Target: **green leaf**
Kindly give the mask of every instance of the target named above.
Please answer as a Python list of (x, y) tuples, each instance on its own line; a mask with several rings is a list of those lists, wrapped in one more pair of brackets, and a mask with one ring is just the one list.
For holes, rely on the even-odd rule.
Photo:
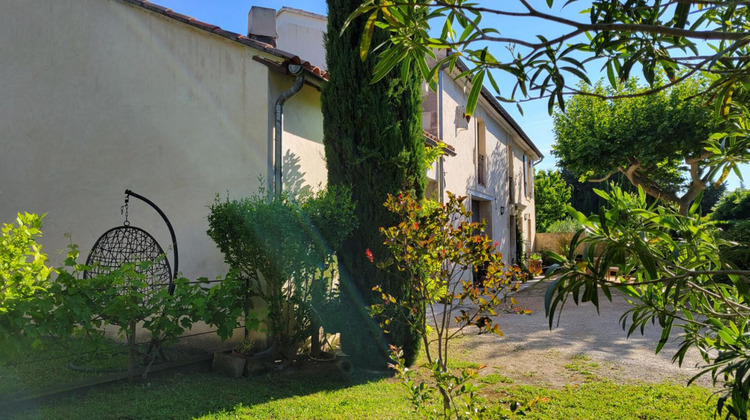
[(618, 84), (617, 82), (617, 78), (615, 75), (614, 67), (611, 61), (608, 61), (606, 65), (607, 78), (608, 78), (610, 84), (613, 88), (617, 89)]
[(723, 328), (719, 330), (718, 329), (717, 333), (720, 338), (721, 338), (723, 342), (729, 345), (735, 345), (736, 341), (732, 335), (731, 335), (729, 330)]
[(545, 297), (544, 301), (545, 305), (545, 313), (549, 320), (549, 325), (550, 329), (552, 328), (555, 308), (557, 304), (556, 290), (561, 279), (559, 278), (550, 283), (545, 293)]
[(701, 190), (699, 194), (693, 202), (689, 210), (689, 214), (692, 215), (698, 214), (697, 213), (699, 209), (705, 190)]
[(579, 69), (567, 66), (565, 66), (560, 68), (560, 70), (564, 70), (575, 75), (583, 81), (587, 83), (590, 83), (590, 81), (585, 73)]
[(375, 22), (377, 18), (377, 12), (373, 12), (367, 19), (360, 44), (360, 60), (365, 61), (369, 52), (370, 47), (373, 33), (375, 28)]
[(406, 50), (401, 51), (397, 48), (392, 48), (383, 53), (380, 57), (373, 71), (373, 77), (370, 83), (374, 84), (381, 80), (392, 71), (391, 70), (408, 56), (408, 51)]
[(475, 110), (478, 103), (478, 98), (483, 86), (483, 82), (485, 75), (485, 69), (480, 69), (474, 76), (471, 81), (472, 87), (469, 94), (467, 99), (466, 110), (466, 116), (472, 116)]
[(655, 349), (655, 353), (658, 354), (662, 350), (664, 346), (668, 341), (670, 336), (673, 323), (673, 318), (669, 318), (669, 321), (663, 326), (660, 338), (658, 343)]
[(678, 2), (675, 11), (674, 18), (675, 24), (674, 22), (674, 27), (679, 28), (684, 28), (687, 21), (691, 5), (691, 3), (687, 2)]

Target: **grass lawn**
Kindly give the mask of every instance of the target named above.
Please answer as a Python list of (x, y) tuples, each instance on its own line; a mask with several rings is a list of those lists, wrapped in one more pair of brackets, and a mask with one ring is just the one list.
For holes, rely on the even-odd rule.
[[(146, 381), (115, 383), (81, 395), (68, 397), (13, 412), (4, 412), (0, 405), (0, 418), (37, 419), (292, 419), (380, 419), (425, 418), (424, 413), (415, 414), (409, 402), (407, 390), (396, 380), (383, 374), (343, 371), (334, 364), (303, 364), (307, 369), (290, 368), (284, 371), (252, 378), (233, 379), (208, 373), (166, 373), (149, 377)], [(482, 395), (488, 405), (506, 408), (514, 401), (524, 404), (531, 403), (531, 408), (525, 415), (510, 418), (544, 419), (712, 419), (715, 399), (708, 400), (712, 391), (703, 388), (669, 384), (618, 384), (597, 375), (598, 364), (583, 355), (577, 355), (565, 366), (566, 370), (584, 379), (583, 383), (555, 389), (533, 386), (506, 377), (503, 371), (496, 368), (483, 372), (476, 382), (483, 386)], [(73, 371), (66, 367), (68, 358), (55, 358), (70, 354), (71, 349), (53, 347), (42, 352), (31, 351), (24, 357), (33, 360), (46, 355), (49, 360), (33, 364), (21, 364), (0, 367), (0, 394), (74, 381), (91, 374)], [(121, 356), (87, 361), (97, 367), (124, 366)], [(479, 367), (477, 363), (454, 358), (450, 364), (454, 369)], [(419, 376), (426, 377), (428, 370), (422, 369)]]
[[(128, 359), (127, 347), (110, 340), (103, 341), (101, 351), (93, 351), (91, 345), (77, 340), (68, 340), (63, 342), (50, 340), (38, 348), (33, 348), (29, 342), (27, 351), (20, 355), (15, 356), (9, 363), (4, 365), (0, 364), (0, 402), (7, 395), (22, 391), (31, 391), (45, 388), (51, 386), (63, 386), (93, 377), (127, 371)], [(190, 354), (172, 348), (165, 351), (168, 357), (176, 359), (185, 358)], [(148, 345), (142, 345), (138, 348), (145, 353)], [(69, 362), (76, 366), (79, 370), (74, 370), (68, 367)]]
[[(61, 399), (42, 406), (0, 416), (23, 419), (106, 419), (190, 418), (211, 419), (347, 419), (422, 418), (412, 412), (405, 388), (394, 380), (371, 374), (348, 375), (334, 370), (324, 374), (295, 374), (291, 372), (248, 379), (232, 379), (206, 373), (170, 374), (151, 378), (146, 382), (114, 385), (80, 396)], [(707, 402), (711, 391), (698, 387), (686, 388), (680, 385), (662, 384), (621, 385), (596, 379), (586, 383), (561, 389), (551, 389), (511, 384), (494, 378), (485, 382), (484, 396), (490, 403), (506, 406), (512, 401), (534, 402), (524, 419), (712, 419), (713, 400)]]
[(562, 389), (554, 390), (526, 386), (506, 387), (505, 390), (521, 401), (537, 401), (523, 418), (528, 419), (672, 419), (678, 420), (697, 419), (714, 419), (713, 412), (716, 399), (708, 400), (712, 392), (704, 388), (669, 384), (658, 384), (620, 385), (606, 382), (591, 382), (578, 386), (568, 386)]

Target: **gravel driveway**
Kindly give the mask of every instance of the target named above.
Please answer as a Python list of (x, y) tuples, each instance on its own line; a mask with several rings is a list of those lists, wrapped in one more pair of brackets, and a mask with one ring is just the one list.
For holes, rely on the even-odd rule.
[[(483, 374), (498, 373), (507, 382), (555, 387), (582, 382), (595, 377), (608, 378), (620, 383), (633, 382), (661, 382), (668, 381), (684, 384), (699, 370), (694, 367), (703, 363), (697, 353), (691, 350), (688, 354), (682, 368), (670, 361), (679, 345), (673, 338), (658, 355), (653, 353), (660, 334), (659, 327), (648, 325), (644, 336), (637, 332), (628, 339), (619, 322), (620, 315), (630, 307), (621, 295), (613, 293), (613, 302), (609, 302), (603, 295), (599, 314), (591, 303), (576, 306), (571, 299), (566, 305), (559, 324), (550, 331), (544, 312), (544, 294), (548, 283), (530, 284), (515, 295), (521, 307), (533, 310), (531, 315), (499, 314), (499, 322), (504, 335), (500, 337), (489, 334), (478, 335), (469, 329), (467, 335), (453, 342), (453, 360), (482, 363), (489, 365)], [(710, 374), (697, 381), (700, 385), (711, 386)]]

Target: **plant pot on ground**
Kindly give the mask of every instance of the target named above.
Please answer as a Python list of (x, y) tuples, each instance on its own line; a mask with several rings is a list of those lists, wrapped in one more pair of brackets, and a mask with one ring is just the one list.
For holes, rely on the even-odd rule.
[(215, 352), (212, 364), (212, 371), (215, 373), (226, 376), (237, 378), (242, 377), (245, 370), (247, 359), (245, 356), (235, 351), (229, 351), (225, 352)]
[(527, 261), (527, 268), (533, 275), (537, 275), (542, 273), (542, 255), (538, 253), (533, 253)]

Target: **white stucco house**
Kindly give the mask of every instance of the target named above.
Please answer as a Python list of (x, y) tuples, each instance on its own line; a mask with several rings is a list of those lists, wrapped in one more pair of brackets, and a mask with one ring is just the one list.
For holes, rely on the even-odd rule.
[[(290, 8), (277, 11), (255, 7), (249, 14), (248, 34), (233, 33), (143, 0), (8, 0), (0, 16), (0, 222), (12, 222), (19, 211), (46, 213), (43, 246), (55, 264), (64, 258), (56, 253), (71, 241), (63, 235), (69, 233), (85, 254), (101, 233), (124, 222), (120, 212), (126, 188), (152, 199), (168, 216), (175, 228), (180, 254), (180, 270), (187, 278), (214, 277), (226, 271), (221, 255), (206, 234), (208, 207), (217, 195), (239, 197), (257, 192), (261, 176), (268, 188), (274, 188), (276, 163), (280, 161), (285, 188), (313, 188), (326, 182), (319, 86), (326, 82), (323, 42), (325, 17)], [(444, 141), (451, 149), (429, 173), (429, 193), (441, 199), (447, 191), (469, 196), (474, 213), (488, 221), (490, 234), (509, 263), (515, 253), (515, 226), (521, 227), (526, 248), (532, 247), (534, 234), (533, 163), (542, 157), (535, 145), (485, 88), (475, 117), (467, 121), (461, 113), (470, 87), (442, 70), (438, 92), (424, 90), (424, 126), (427, 142)], [(151, 233), (165, 247), (172, 242), (160, 216), (143, 203), (130, 200), (129, 221)]]
[[(423, 127), (429, 139), (446, 143), (451, 149), (428, 173), (428, 195), (441, 200), (446, 199), (446, 190), (467, 197), (475, 219), (484, 218), (488, 225), (486, 233), (498, 242), (498, 247), (506, 262), (514, 262), (517, 246), (515, 229), (520, 229), (526, 254), (533, 249), (535, 235), (534, 176), (534, 163), (542, 159), (543, 155), (519, 125), (486, 88), (482, 89), (480, 100), (473, 118), (467, 119), (463, 116), (471, 85), (467, 80), (455, 80), (459, 73), (467, 69), (459, 66), (451, 75), (447, 67), (438, 73), (439, 81), (435, 92), (423, 87)], [(288, 52), (302, 55), (313, 64), (325, 69), (325, 54), (322, 40), (326, 29), (326, 17), (297, 9), (284, 7), (276, 14), (278, 45)]]
[[(434, 92), (425, 88), (423, 122), (427, 131), (438, 137), (453, 148), (456, 156), (442, 158), (430, 183), (435, 193), (443, 200), (446, 190), (468, 197), (474, 220), (484, 219), (487, 223), (486, 233), (498, 243), (498, 249), (509, 263), (515, 262), (518, 248), (522, 246), (524, 254), (528, 255), (533, 249), (535, 233), (534, 176), (534, 163), (541, 161), (543, 155), (518, 124), (507, 112), (489, 90), (483, 87), (477, 107), (472, 118), (465, 118), (465, 106), (472, 85), (466, 80), (456, 80), (457, 75), (468, 69), (460, 63), (451, 75), (447, 67), (438, 73), (438, 89)], [(517, 244), (517, 228), (522, 239), (523, 244)]]

